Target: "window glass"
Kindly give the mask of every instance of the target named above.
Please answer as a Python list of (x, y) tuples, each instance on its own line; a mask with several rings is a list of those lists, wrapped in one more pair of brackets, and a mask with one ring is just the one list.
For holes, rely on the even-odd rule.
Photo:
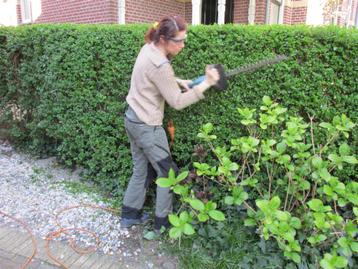
[[(202, 3), (202, 16), (201, 23), (204, 24), (213, 24), (218, 22), (218, 0), (203, 0)], [(225, 23), (233, 23), (233, 22), (234, 0), (226, 0), (225, 11)]]

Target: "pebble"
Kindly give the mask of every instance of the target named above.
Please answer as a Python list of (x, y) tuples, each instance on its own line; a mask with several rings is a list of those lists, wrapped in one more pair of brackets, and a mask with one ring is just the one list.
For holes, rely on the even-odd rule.
[[(79, 181), (79, 175), (78, 170), (71, 174), (68, 170), (62, 169), (54, 166), (55, 162), (54, 158), (40, 160), (36, 160), (24, 154), (19, 154), (12, 148), (10, 144), (0, 140), (0, 187), (1, 191), (0, 200), (0, 211), (24, 221), (30, 229), (34, 235), (44, 238), (51, 233), (59, 229), (56, 223), (56, 214), (65, 208), (82, 204), (89, 204), (98, 206), (107, 207), (105, 203), (97, 201), (101, 199), (94, 194), (89, 195), (85, 193), (70, 194), (61, 182), (66, 181)], [(119, 217), (106, 211), (81, 207), (63, 212), (58, 216), (58, 220), (63, 228), (77, 228), (86, 229), (97, 234), (100, 239), (99, 250), (106, 254), (118, 253), (123, 245), (130, 240), (133, 233), (126, 230), (120, 229)], [(86, 247), (90, 247), (95, 245), (95, 240), (89, 233), (70, 230), (71, 234), (67, 236), (74, 237), (79, 246)], [(14, 227), (20, 227), (13, 221), (0, 213), (0, 224), (6, 223)], [(124, 253), (124, 256), (134, 256), (141, 252), (134, 249), (132, 253)], [(54, 240), (64, 240), (66, 235), (62, 234), (59, 238), (54, 237)]]

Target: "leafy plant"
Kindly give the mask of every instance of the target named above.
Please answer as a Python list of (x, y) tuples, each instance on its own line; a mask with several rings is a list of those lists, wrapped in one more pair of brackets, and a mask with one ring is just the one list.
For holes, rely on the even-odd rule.
[(174, 239), (181, 238), (182, 235), (193, 235), (195, 231), (191, 223), (195, 217), (199, 222), (206, 222), (210, 219), (218, 221), (224, 221), (225, 217), (223, 213), (217, 209), (217, 204), (211, 201), (204, 203), (200, 200), (194, 197), (193, 192), (189, 193), (189, 186), (178, 185), (180, 182), (187, 178), (189, 172), (185, 171), (181, 173), (176, 177), (173, 169), (170, 169), (168, 176), (168, 178), (158, 178), (156, 182), (160, 187), (171, 188), (176, 194), (180, 195), (182, 203), (187, 207), (189, 211), (183, 210), (179, 215), (173, 214), (169, 214), (169, 221), (173, 227), (169, 231), (169, 236)]
[[(247, 135), (231, 139), (230, 147), (214, 145), (217, 137), (213, 132), (215, 127), (210, 123), (204, 124), (198, 135), (208, 146), (213, 158), (208, 158), (209, 162), (194, 162), (195, 177), (188, 182), (189, 171), (182, 172), (176, 179), (173, 171), (168, 179), (161, 178), (156, 182), (163, 187), (171, 187), (175, 193), (180, 195), (181, 206), (177, 215), (170, 215), (170, 222), (174, 226), (169, 233), (170, 237), (175, 239), (185, 235), (191, 236), (200, 225), (208, 220), (221, 221), (226, 219), (225, 214), (232, 214), (229, 208), (243, 206), (247, 212), (244, 222), (245, 226), (254, 226), (265, 240), (274, 239), (286, 258), (298, 264), (302, 262), (302, 248), (307, 244), (320, 250), (322, 255), (320, 263), (322, 268), (343, 268), (352, 263), (353, 256), (357, 254), (356, 238), (358, 231), (357, 225), (358, 183), (349, 179), (344, 180), (335, 175), (335, 171), (343, 169), (348, 165), (354, 165), (358, 162), (346, 140), (355, 125), (346, 115), (334, 117), (331, 123), (307, 123), (300, 117), (288, 115), (286, 109), (265, 96), (257, 116), (254, 109), (243, 108), (238, 110), (241, 118), (240, 123), (247, 127)], [(319, 127), (326, 131), (326, 143), (317, 145), (315, 135)], [(215, 193), (209, 196), (210, 190)], [(220, 188), (219, 192), (214, 190)]]

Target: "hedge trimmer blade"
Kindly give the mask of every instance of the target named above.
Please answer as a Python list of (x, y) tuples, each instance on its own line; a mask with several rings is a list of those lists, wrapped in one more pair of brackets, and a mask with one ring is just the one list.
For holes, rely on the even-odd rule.
[(214, 67), (218, 70), (220, 77), (219, 81), (213, 86), (216, 88), (220, 90), (225, 90), (228, 86), (228, 84), (227, 79), (231, 77), (239, 74), (252, 72), (257, 70), (263, 67), (281, 62), (282, 61), (288, 59), (288, 57), (284, 55), (275, 56), (277, 57), (262, 60), (255, 63), (242, 66), (239, 67), (235, 69), (225, 72), (223, 66), (219, 64), (214, 65)]
[[(225, 72), (224, 67), (220, 64), (214, 64), (213, 66), (218, 72), (220, 77), (219, 80), (213, 87), (220, 90), (225, 90), (228, 86), (227, 78), (228, 80), (228, 78), (238, 74), (252, 72), (263, 67), (281, 62), (282, 61), (288, 59), (288, 57), (284, 55), (277, 55), (276, 57), (262, 60), (255, 63), (242, 66), (239, 67), (235, 69)], [(189, 88), (192, 88), (197, 85), (204, 81), (206, 79), (205, 75), (203, 75), (195, 79), (189, 84)]]
[(226, 78), (228, 78), (235, 75), (243, 73), (247, 73), (252, 72), (263, 67), (274, 64), (278, 63), (287, 59), (288, 59), (288, 57), (284, 55), (277, 55), (276, 57), (262, 60), (252, 64), (245, 65), (229, 71), (225, 73)]

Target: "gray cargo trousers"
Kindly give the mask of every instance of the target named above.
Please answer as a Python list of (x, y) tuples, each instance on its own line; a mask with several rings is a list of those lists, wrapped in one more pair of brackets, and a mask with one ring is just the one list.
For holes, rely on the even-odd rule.
[[(144, 123), (139, 120), (134, 111), (129, 107), (125, 114), (125, 127), (130, 143), (133, 165), (133, 173), (131, 177), (124, 197), (122, 211), (122, 218), (136, 219), (141, 217), (141, 211), (145, 200), (146, 192), (151, 182), (158, 177), (167, 177), (170, 169), (172, 167), (177, 175), (178, 170), (177, 166), (173, 161), (171, 156), (167, 138), (164, 128), (161, 126), (151, 126)], [(162, 226), (169, 227), (168, 214), (172, 212), (172, 193), (170, 189), (157, 186), (156, 193), (156, 201), (154, 225), (154, 229), (160, 229)]]

